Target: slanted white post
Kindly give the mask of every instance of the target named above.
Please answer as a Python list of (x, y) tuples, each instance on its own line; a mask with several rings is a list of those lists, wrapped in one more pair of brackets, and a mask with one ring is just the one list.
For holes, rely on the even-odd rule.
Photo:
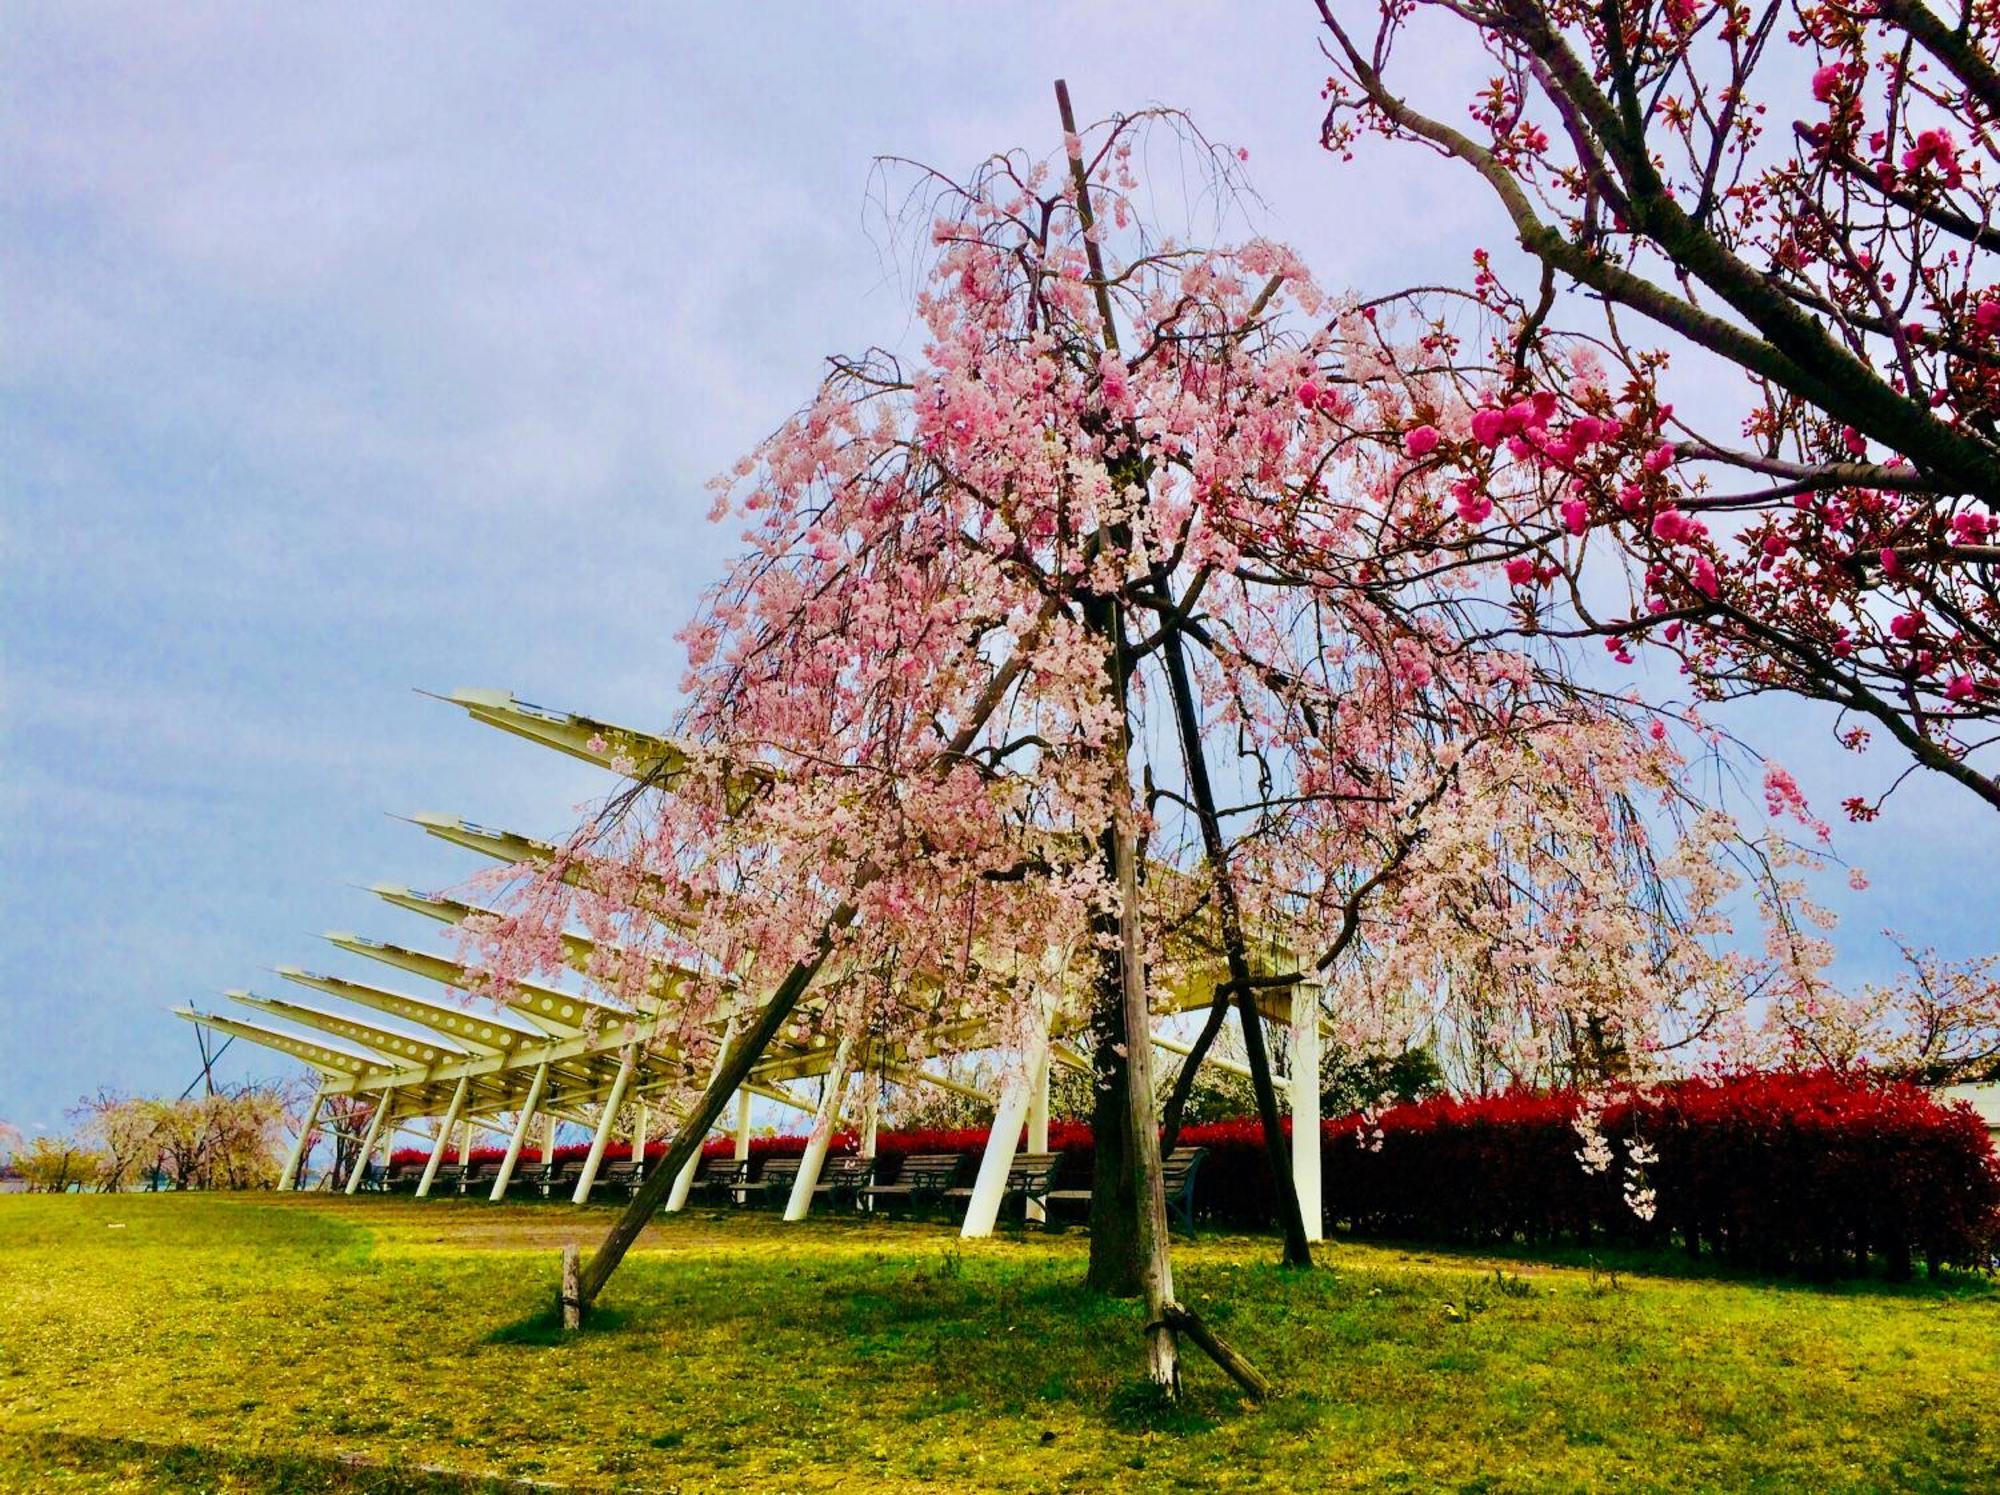
[[(1027, 1123), (1027, 1149), (1032, 1153), (1047, 1152), (1049, 1147), (1050, 1057), (1044, 1040), (1037, 1074), (1031, 1082)], [(1047, 1217), (1046, 1204), (1039, 1200), (1031, 1200), (1026, 1203), (1026, 1219), (1033, 1222), (1045, 1222)]]
[[(699, 1145), (693, 1150), (674, 1183), (665, 1208), (667, 1212), (679, 1212), (684, 1208), (701, 1160), (703, 1147)], [(725, 1029), (722, 1041), (717, 1048), (711, 1074), (711, 1084), (725, 1063), (736, 1032), (736, 1024), (733, 1017)], [(749, 1095), (747, 1091), (739, 1091), (742, 1125), (747, 1129)], [(747, 1135), (739, 1140), (739, 1158), (747, 1154)]]
[(1048, 1055), (1048, 1041), (1045, 1021), (1004, 1081), (988, 1141), (975, 1181), (960, 1234), (964, 1240), (992, 1235), (1005, 1194), (1006, 1183), (1037, 1086), (1045, 1080)]
[(604, 1155), (636, 1063), (636, 1047), (628, 1045), (624, 1051), (612, 1089), (605, 1103), (593, 1141), (577, 1183), (572, 1202), (579, 1205), (586, 1203)]
[(324, 1081), (316, 1089), (308, 1109), (304, 1116), (299, 1134), (289, 1154), (277, 1186), (279, 1191), (293, 1190), (298, 1187), (307, 1145), (317, 1121), (324, 1095)]
[(348, 1195), (354, 1195), (368, 1168), (375, 1145), (390, 1107), (394, 1086), (384, 1088), (373, 1110), (354, 1165), (344, 1191)]
[(553, 1164), (557, 1141), (559, 1118), (553, 1113), (549, 1113), (546, 1118), (544, 1143), (542, 1161), (545, 1166)]
[(733, 1157), (739, 1163), (747, 1160), (750, 1154), (752, 1104), (753, 1096), (747, 1088), (738, 1092), (738, 1110)]
[[(864, 1083), (864, 1109), (859, 1151), (861, 1157), (871, 1160), (876, 1159), (878, 1152), (879, 1126), (883, 1079), (878, 1071), (867, 1076)], [(864, 1196), (859, 1204), (863, 1210), (873, 1212), (875, 1205), (874, 1196)]]
[(1319, 1078), (1321, 1063), (1321, 1045), (1319, 1025), (1319, 988), (1303, 983), (1294, 988), (1290, 1046), (1292, 1134), (1292, 1166), (1295, 1186), (1307, 1239), (1316, 1242), (1324, 1238)]
[(456, 1086), (446, 1114), (439, 1128), (434, 1146), (416, 1191), (416, 1198), (427, 1197), (449, 1144), (450, 1138), (466, 1099), (469, 1085), (469, 1076), (461, 1076)]
[(847, 1080), (847, 1064), (851, 1047), (851, 1035), (846, 1035), (838, 1044), (828, 1073), (813, 1127), (783, 1217), (788, 1223), (804, 1219), (808, 1214), (833, 1131), (838, 1123), (840, 1104)]
[(539, 1105), (549, 1070), (549, 1062), (543, 1061), (537, 1068), (507, 1150), (489, 1195), (490, 1200), (497, 1202), (503, 1200), (524, 1147), (526, 1137)]
[(630, 1157), (632, 1161), (643, 1169), (647, 1142), (649, 1117), (647, 1103), (642, 1099), (634, 1102), (635, 1116)]
[(464, 1123), (460, 1146), (459, 1157), (461, 1168), (469, 1166), (474, 1142), (475, 1126), (469, 1117)]
[(670, 1213), (677, 1213), (684, 1209), (702, 1157), (702, 1148), (698, 1146), (691, 1154), (673, 1184), (665, 1209)]

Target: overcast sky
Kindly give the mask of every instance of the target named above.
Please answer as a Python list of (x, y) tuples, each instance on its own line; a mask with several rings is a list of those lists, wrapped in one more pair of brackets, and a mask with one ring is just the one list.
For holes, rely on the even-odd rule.
[[(194, 1034), (167, 1010), (230, 986), (274, 987), (273, 963), (364, 973), (315, 937), (329, 927), (423, 941), (433, 929), (356, 890), (373, 879), (450, 885), (475, 865), (384, 814), (429, 808), (549, 836), (605, 781), (412, 693), (475, 684), (644, 726), (672, 715), (677, 630), (731, 538), (706, 524), (703, 485), (809, 393), (825, 353), (906, 338), (906, 291), (865, 211), (873, 159), (890, 153), (960, 170), (993, 149), (1056, 144), (1050, 79), (1066, 74), (1087, 118), (1160, 100), (1189, 108), (1208, 134), (1248, 148), (1269, 231), (1298, 245), (1327, 285), (1372, 290), (1464, 271), (1472, 247), (1504, 240), (1496, 212), (1467, 176), (1404, 151), (1336, 167), (1315, 145), (1322, 66), (1307, 4), (952, 7), (882, 4), (654, 7), (103, 7), (0, 5), (0, 787), (0, 1116), (35, 1130), (94, 1087), (177, 1091), (195, 1072)], [(1960, 790), (1917, 784), (1838, 845), (1877, 882), (1864, 898), (1841, 893), (1848, 974), (1881, 969), (1883, 925), (1963, 954), (1992, 947), (2000, 918), (1993, 816)], [(1793, 767), (1824, 810), (1902, 767), (1839, 755), (1809, 712), (1762, 710), (1730, 718)], [(232, 1077), (284, 1070), (240, 1045), (223, 1066)], [(1432, 71), (1478, 73), (1477, 57), (1439, 54)]]

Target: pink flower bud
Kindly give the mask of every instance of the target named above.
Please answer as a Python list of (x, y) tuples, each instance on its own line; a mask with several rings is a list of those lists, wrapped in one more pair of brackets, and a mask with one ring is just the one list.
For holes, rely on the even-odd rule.
[(1408, 431), (1405, 436), (1405, 450), (1411, 458), (1421, 458), (1436, 449), (1440, 441), (1439, 433), (1432, 425), (1426, 424)]

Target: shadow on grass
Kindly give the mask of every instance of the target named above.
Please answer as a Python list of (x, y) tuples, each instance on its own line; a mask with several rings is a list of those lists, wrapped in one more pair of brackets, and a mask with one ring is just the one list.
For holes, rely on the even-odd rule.
[(41, 1488), (75, 1474), (109, 1475), (121, 1480), (145, 1480), (145, 1488), (183, 1490), (228, 1488), (296, 1492), (366, 1492), (370, 1495), (466, 1495), (471, 1492), (525, 1492), (566, 1487), (417, 1466), (400, 1466), (353, 1458), (289, 1452), (277, 1453), (241, 1451), (202, 1445), (64, 1433), (37, 1433), (24, 1436), (11, 1448), (0, 1441), (0, 1480), (17, 1474), (35, 1481), (15, 1488)]
[(1169, 1400), (1160, 1386), (1148, 1378), (1135, 1378), (1121, 1383), (1112, 1393), (1108, 1411), (1111, 1424), (1123, 1431), (1135, 1433), (1156, 1433), (1184, 1436), (1210, 1431), (1218, 1425), (1218, 1419), (1193, 1407), (1185, 1389), (1179, 1401)]
[(494, 1330), (484, 1337), (484, 1343), (501, 1345), (555, 1346), (591, 1335), (618, 1331), (627, 1324), (630, 1315), (616, 1308), (596, 1307), (587, 1315), (580, 1331), (567, 1331), (562, 1327), (559, 1308), (548, 1307)]
[[(2000, 1295), (2000, 1277), (1975, 1269), (1944, 1268), (1934, 1277), (1920, 1269), (1910, 1280), (1892, 1281), (1878, 1269), (1867, 1276), (1823, 1276), (1762, 1270), (1707, 1254), (1695, 1259), (1676, 1247), (1632, 1248), (1596, 1244), (1582, 1247), (1510, 1242), (1455, 1243), (1343, 1234), (1329, 1241), (1400, 1252), (1414, 1260), (1453, 1264), (1501, 1261), (1616, 1273), (1625, 1276), (1727, 1283), (1822, 1295), (1873, 1295), (1913, 1299), (1970, 1298)], [(1326, 1255), (1323, 1265), (1339, 1266), (1337, 1250)]]

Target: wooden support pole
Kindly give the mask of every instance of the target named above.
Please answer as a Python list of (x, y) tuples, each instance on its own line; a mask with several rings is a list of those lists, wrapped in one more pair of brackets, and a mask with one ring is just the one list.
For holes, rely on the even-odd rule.
[(636, 1062), (636, 1046), (628, 1045), (622, 1055), (620, 1065), (610, 1093), (605, 1102), (590, 1150), (578, 1179), (572, 1202), (579, 1205), (587, 1202), (597, 1174), (607, 1149), (617, 1115), (622, 1105)]
[(391, 1106), (394, 1086), (384, 1088), (372, 1112), (344, 1191), (349, 1196), (356, 1194), (369, 1165), (372, 1154)]
[(446, 1114), (438, 1130), (436, 1141), (416, 1191), (416, 1198), (427, 1197), (448, 1147), (449, 1140), (466, 1100), (470, 1076), (460, 1076)]
[(842, 1037), (837, 1045), (815, 1120), (783, 1217), (788, 1223), (804, 1219), (809, 1212), (833, 1132), (838, 1124), (852, 1042), (851, 1034)]
[(545, 1061), (538, 1065), (530, 1084), (530, 1088), (489, 1195), (490, 1200), (497, 1202), (504, 1199), (524, 1147), (526, 1137), (535, 1116), (545, 1088), (549, 1070), (549, 1063)]
[(300, 1132), (289, 1154), (277, 1185), (279, 1191), (293, 1190), (299, 1187), (307, 1148), (317, 1122), (324, 1096), (324, 1081), (316, 1089), (302, 1121)]
[(1254, 1401), (1262, 1402), (1269, 1398), (1272, 1383), (1237, 1351), (1214, 1334), (1195, 1313), (1174, 1302), (1166, 1306), (1161, 1317), (1169, 1327), (1185, 1334), (1216, 1362)]
[(567, 1332), (580, 1330), (582, 1318), (582, 1297), (580, 1283), (580, 1249), (574, 1242), (563, 1247), (559, 1304), (562, 1328)]

